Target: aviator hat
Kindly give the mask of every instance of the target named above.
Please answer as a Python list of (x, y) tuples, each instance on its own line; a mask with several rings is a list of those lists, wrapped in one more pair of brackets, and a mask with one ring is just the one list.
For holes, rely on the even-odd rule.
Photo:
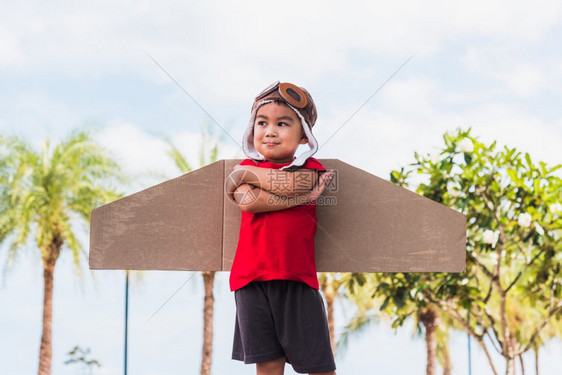
[(308, 141), (309, 149), (296, 157), (291, 164), (280, 169), (287, 169), (301, 166), (318, 150), (318, 144), (312, 133), (312, 128), (317, 120), (317, 112), (315, 104), (311, 96), (306, 89), (297, 86), (290, 83), (281, 83), (277, 81), (261, 92), (255, 99), (252, 106), (250, 119), (248, 127), (245, 132), (242, 145), (245, 153), (248, 157), (254, 160), (261, 161), (266, 159), (255, 148), (253, 142), (253, 129), (256, 115), (258, 110), (262, 105), (273, 102), (281, 102), (285, 104), (295, 112), (300, 120), (303, 130)]

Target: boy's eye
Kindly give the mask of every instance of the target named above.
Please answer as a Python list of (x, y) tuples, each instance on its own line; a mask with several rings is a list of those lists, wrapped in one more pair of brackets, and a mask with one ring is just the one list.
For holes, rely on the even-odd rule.
[(264, 121), (258, 121), (256, 124), (259, 126), (265, 126), (266, 124), (266, 122)]
[(288, 124), (284, 122), (280, 122), (279, 121), (278, 126), (288, 126)]

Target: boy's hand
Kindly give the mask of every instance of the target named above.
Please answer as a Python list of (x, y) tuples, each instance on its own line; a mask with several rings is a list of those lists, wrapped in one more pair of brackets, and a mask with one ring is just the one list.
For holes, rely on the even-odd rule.
[(311, 202), (315, 202), (317, 198), (321, 195), (325, 188), (327, 183), (333, 178), (335, 172), (332, 170), (327, 170), (327, 171), (321, 174), (316, 185), (311, 191), (309, 194), (309, 201)]

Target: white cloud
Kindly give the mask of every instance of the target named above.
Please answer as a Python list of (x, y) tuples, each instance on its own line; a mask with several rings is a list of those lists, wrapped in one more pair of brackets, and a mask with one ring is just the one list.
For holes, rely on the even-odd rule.
[(402, 112), (406, 115), (409, 113), (415, 114), (416, 118), (420, 116), (426, 117), (434, 113), (434, 101), (439, 100), (443, 93), (439, 89), (436, 82), (430, 80), (422, 77), (423, 78), (403, 79), (396, 79), (383, 88), (380, 92), (377, 98), (377, 106), (386, 112), (391, 111)]
[(546, 59), (542, 56), (534, 54), (520, 56), (522, 46), (498, 46), (494, 44), (486, 45), (471, 45), (462, 58), (463, 65), (471, 72), (481, 77), (487, 77), (504, 84), (493, 91), (496, 96), (513, 94), (526, 98), (544, 93), (545, 89), (553, 91), (560, 91), (559, 85), (560, 81), (558, 73), (562, 64), (561, 56)]
[(97, 136), (98, 141), (114, 155), (119, 163), (128, 173), (135, 174), (141, 174), (147, 171), (157, 171), (166, 173), (173, 173), (173, 168), (172, 161), (165, 156), (167, 146), (163, 139), (151, 136), (132, 124), (122, 121), (116, 120), (104, 128)]
[(531, 7), (528, 2), (522, 0), (514, 1), (493, 1), (479, 0), (470, 2), (456, 3), (449, 3), (451, 14), (451, 21), (458, 24), (455, 28), (462, 29), (466, 32), (495, 36), (506, 37), (512, 39), (536, 39), (555, 25), (559, 23), (562, 8), (559, 2), (552, 0), (547, 0), (534, 3)]
[(504, 72), (498, 72), (497, 77), (505, 82), (510, 89), (515, 93), (522, 96), (531, 96), (540, 92), (544, 87), (545, 81), (542, 70), (539, 67), (528, 64), (519, 64), (508, 71)]
[(557, 127), (553, 124), (549, 124), (520, 110), (515, 107), (503, 104), (491, 104), (474, 108), (465, 114), (464, 118), (473, 129), (475, 135), (481, 135), (487, 144), (496, 139), (499, 147), (507, 146), (514, 147), (523, 152), (529, 152), (535, 162), (543, 161), (552, 166), (562, 163), (562, 156), (559, 151), (562, 140), (562, 131), (553, 132)]
[[(45, 134), (50, 135), (52, 142), (56, 136), (60, 135), (61, 131), (79, 125), (83, 119), (81, 114), (74, 109), (61, 99), (40, 88), (36, 88), (11, 95), (4, 95), (0, 96), (0, 109), (3, 108), (4, 116), (0, 116), (0, 126), (18, 134), (30, 135)], [(3, 117), (9, 112), (11, 116), (7, 117)]]
[(22, 60), (23, 56), (22, 55), (21, 46), (20, 42), (16, 36), (4, 27), (0, 26), (0, 66), (16, 64), (17, 62)]
[[(383, 178), (387, 178), (390, 171), (414, 161), (414, 151), (424, 154), (435, 152), (437, 148), (443, 147), (442, 135), (457, 128), (472, 128), (472, 134), (488, 144), (496, 140), (498, 144), (496, 151), (505, 145), (516, 148), (523, 152), (529, 152), (535, 162), (543, 161), (552, 166), (562, 162), (559, 150), (562, 143), (562, 131), (553, 132), (557, 127), (525, 112), (517, 107), (501, 103), (479, 103), (464, 109), (451, 112), (445, 111), (448, 97), (446, 90), (435, 82), (427, 80), (397, 80), (380, 92), (380, 97), (367, 105), (352, 118), (325, 146), (319, 154), (323, 157), (335, 157), (371, 172)], [(357, 108), (350, 106), (333, 106), (323, 117), (322, 125), (315, 127), (315, 133), (321, 145), (340, 127)]]
[[(160, 135), (150, 134), (133, 124), (119, 120), (113, 120), (95, 136), (102, 146), (106, 148), (122, 167), (127, 174), (133, 177), (131, 192), (178, 176), (182, 174), (168, 154), (170, 147), (164, 138)], [(200, 167), (200, 154), (203, 143), (202, 133), (183, 132), (173, 136), (170, 140), (182, 153), (193, 170)], [(218, 159), (239, 157), (237, 147), (215, 140), (211, 134), (205, 148), (207, 153), (205, 157), (208, 163), (208, 150), (218, 141)]]
[[(261, 3), (254, 1), (209, 3), (203, 2), (180, 3), (165, 1), (82, 3), (52, 2), (29, 5), (22, 3), (3, 4), (2, 23), (10, 33), (3, 37), (0, 32), (1, 45), (11, 46), (3, 64), (14, 69), (44, 69), (64, 66), (65, 70), (90, 74), (129, 70), (141, 71), (155, 79), (164, 79), (143, 53), (148, 52), (170, 69), (175, 76), (204, 87), (210, 78), (231, 94), (238, 93), (246, 87), (261, 87), (272, 76), (288, 76), (296, 81), (313, 81), (330, 72), (341, 71), (349, 68), (348, 53), (358, 50), (374, 54), (404, 56), (416, 51), (421, 54), (438, 49), (446, 41), (469, 34), (498, 36), (526, 40), (540, 37), (559, 22), (562, 4), (547, 0), (529, 7), (527, 2), (482, 1), (459, 4), (441, 1), (423, 2), (409, 0), (389, 3), (356, 1), (352, 2), (305, 2)], [(23, 20), (13, 14), (27, 14)]]

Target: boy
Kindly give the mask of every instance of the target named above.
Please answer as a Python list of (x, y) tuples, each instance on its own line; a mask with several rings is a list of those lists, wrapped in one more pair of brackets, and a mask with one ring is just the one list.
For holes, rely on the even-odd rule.
[[(314, 251), (314, 237), (316, 230), (316, 208), (314, 203), (334, 173), (326, 170), (319, 161), (310, 157), (319, 149), (311, 130), (317, 118), (316, 108), (311, 96), (305, 89), (289, 83), (276, 82), (257, 96), (253, 104), (249, 125), (244, 135), (243, 148), (249, 159), (244, 160), (229, 177), (226, 190), (242, 211), (240, 237), (230, 276), (230, 288), (234, 291), (237, 308), (232, 358), (247, 363), (256, 363), (257, 375), (283, 374), (285, 362), (290, 363), (296, 372), (335, 375), (335, 365), (331, 349), (324, 305), (318, 289)], [(309, 149), (295, 158), (295, 154), (300, 144), (308, 144)]]

